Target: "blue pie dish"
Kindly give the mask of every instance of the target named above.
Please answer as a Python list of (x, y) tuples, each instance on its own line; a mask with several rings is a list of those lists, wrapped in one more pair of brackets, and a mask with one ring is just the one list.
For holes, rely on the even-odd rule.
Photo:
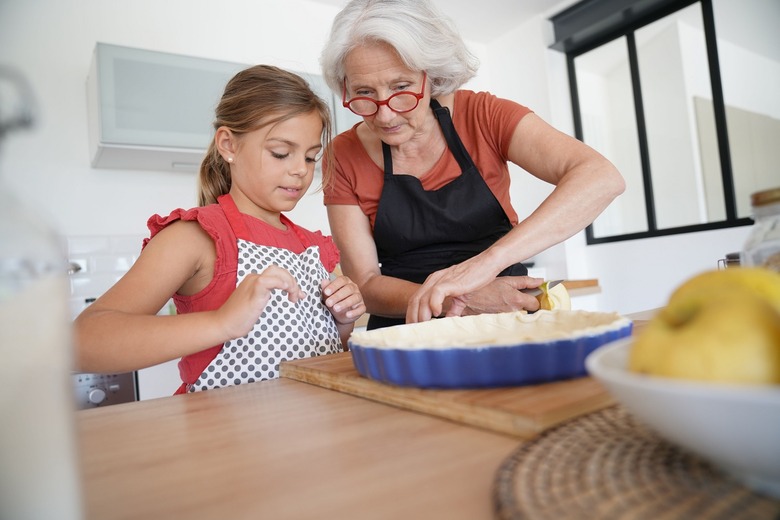
[[(583, 311), (540, 311), (531, 315), (521, 312), (439, 319), (435, 325), (431, 322), (403, 325), (370, 331), (354, 332), (349, 341), (354, 366), (362, 376), (384, 383), (410, 387), (452, 389), (527, 385), (586, 376), (585, 358), (600, 346), (631, 335), (632, 321), (613, 313), (594, 313)], [(534, 340), (533, 322), (543, 320), (548, 329), (555, 327), (557, 322), (571, 321), (575, 315), (578, 323), (586, 324), (556, 333), (557, 338)], [(501, 338), (488, 344), (479, 344), (484, 338), (493, 336), (491, 327), (496, 327)], [(514, 331), (506, 326), (507, 323), (521, 322), (522, 330)], [(426, 339), (436, 345), (425, 345)], [(502, 320), (499, 326), (495, 319)]]

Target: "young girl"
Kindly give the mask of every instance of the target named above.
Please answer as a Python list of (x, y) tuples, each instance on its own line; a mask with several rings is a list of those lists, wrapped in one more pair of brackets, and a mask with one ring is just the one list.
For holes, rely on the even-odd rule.
[[(141, 255), (124, 277), (79, 315), (75, 322), (78, 370), (84, 372), (119, 372), (135, 370), (178, 358), (183, 383), (176, 394), (278, 377), (280, 361), (342, 351), (355, 321), (366, 311), (358, 288), (348, 277), (327, 278), (339, 262), (339, 253), (330, 237), (298, 227), (282, 213), (292, 210), (311, 185), (316, 162), (330, 136), (330, 115), (326, 104), (316, 96), (301, 77), (278, 68), (260, 65), (242, 71), (229, 81), (216, 111), (215, 136), (201, 167), (199, 207), (189, 210), (177, 209), (165, 218), (155, 214), (148, 222), (152, 237), (145, 240)], [(173, 294), (178, 314), (171, 316), (156, 315)], [(323, 184), (327, 184), (330, 172), (323, 172)]]

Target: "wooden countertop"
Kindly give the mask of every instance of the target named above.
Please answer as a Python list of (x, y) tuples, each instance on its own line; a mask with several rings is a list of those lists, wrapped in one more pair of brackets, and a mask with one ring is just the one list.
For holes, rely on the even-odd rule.
[(491, 488), (497, 467), (522, 441), (516, 437), (496, 433), (293, 380), (281, 379), (191, 394), (83, 410), (76, 413), (86, 516), (87, 520), (183, 518), (190, 520), (278, 518), (311, 519), (339, 518), (382, 519), (412, 518), (493, 519)]
[(190, 520), (280, 518), (309, 519), (344, 518), (377, 519), (420, 518), (476, 519), (493, 517), (490, 493), (494, 472), (501, 462), (518, 444), (519, 440), (287, 379), (277, 380), (77, 412), (87, 520), (182, 518)]

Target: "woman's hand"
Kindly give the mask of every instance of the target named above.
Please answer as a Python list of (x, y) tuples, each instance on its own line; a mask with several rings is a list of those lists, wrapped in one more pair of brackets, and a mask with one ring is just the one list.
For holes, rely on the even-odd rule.
[[(498, 273), (508, 264), (498, 243), (486, 251), (461, 263), (431, 274), (408, 301), (406, 323), (422, 322), (445, 314), (444, 303), (447, 298), (451, 299), (449, 307), (446, 311), (447, 316), (461, 316), (469, 306), (469, 299), (474, 298), (475, 311), (481, 308), (487, 309), (491, 307), (499, 309), (519, 305), (529, 310), (534, 310), (535, 302), (531, 302), (529, 295), (519, 293), (521, 289), (538, 287), (544, 280), (528, 277), (515, 277), (497, 278)], [(514, 289), (518, 294), (511, 293), (509, 289)], [(487, 300), (497, 299), (491, 303)]]
[(353, 323), (358, 319), (367, 311), (361, 294), (357, 285), (349, 278), (345, 276), (339, 276), (332, 280), (323, 280), (321, 284), (323, 299), (326, 306), (332, 313), (337, 323), (344, 325)]
[(259, 274), (249, 274), (239, 284), (236, 289), (216, 313), (227, 337), (231, 339), (242, 337), (250, 332), (269, 300), (273, 289), (279, 289), (285, 291), (290, 302), (296, 303), (307, 296), (299, 287), (294, 277), (285, 269), (272, 265)]
[(510, 312), (520, 310), (525, 310), (533, 312), (539, 309), (540, 304), (537, 298), (522, 292), (520, 290), (537, 288), (543, 283), (544, 279), (525, 276), (505, 276), (496, 278), (486, 286), (461, 296), (451, 298), (449, 307), (446, 311), (445, 317), (491, 313)]

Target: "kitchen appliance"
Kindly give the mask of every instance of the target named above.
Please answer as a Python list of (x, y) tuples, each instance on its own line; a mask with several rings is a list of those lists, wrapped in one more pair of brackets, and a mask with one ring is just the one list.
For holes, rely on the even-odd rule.
[(79, 410), (133, 401), (138, 400), (137, 372), (126, 372), (128, 373), (112, 374), (80, 373), (71, 375), (75, 391), (76, 406)]
[[(76, 409), (80, 410), (134, 401), (138, 401), (138, 379), (137, 372), (132, 372), (109, 374), (87, 373), (75, 373), (71, 375), (76, 403)], [(96, 298), (88, 298), (83, 301), (85, 307), (94, 302)], [(77, 266), (71, 264), (71, 274), (79, 271)]]

